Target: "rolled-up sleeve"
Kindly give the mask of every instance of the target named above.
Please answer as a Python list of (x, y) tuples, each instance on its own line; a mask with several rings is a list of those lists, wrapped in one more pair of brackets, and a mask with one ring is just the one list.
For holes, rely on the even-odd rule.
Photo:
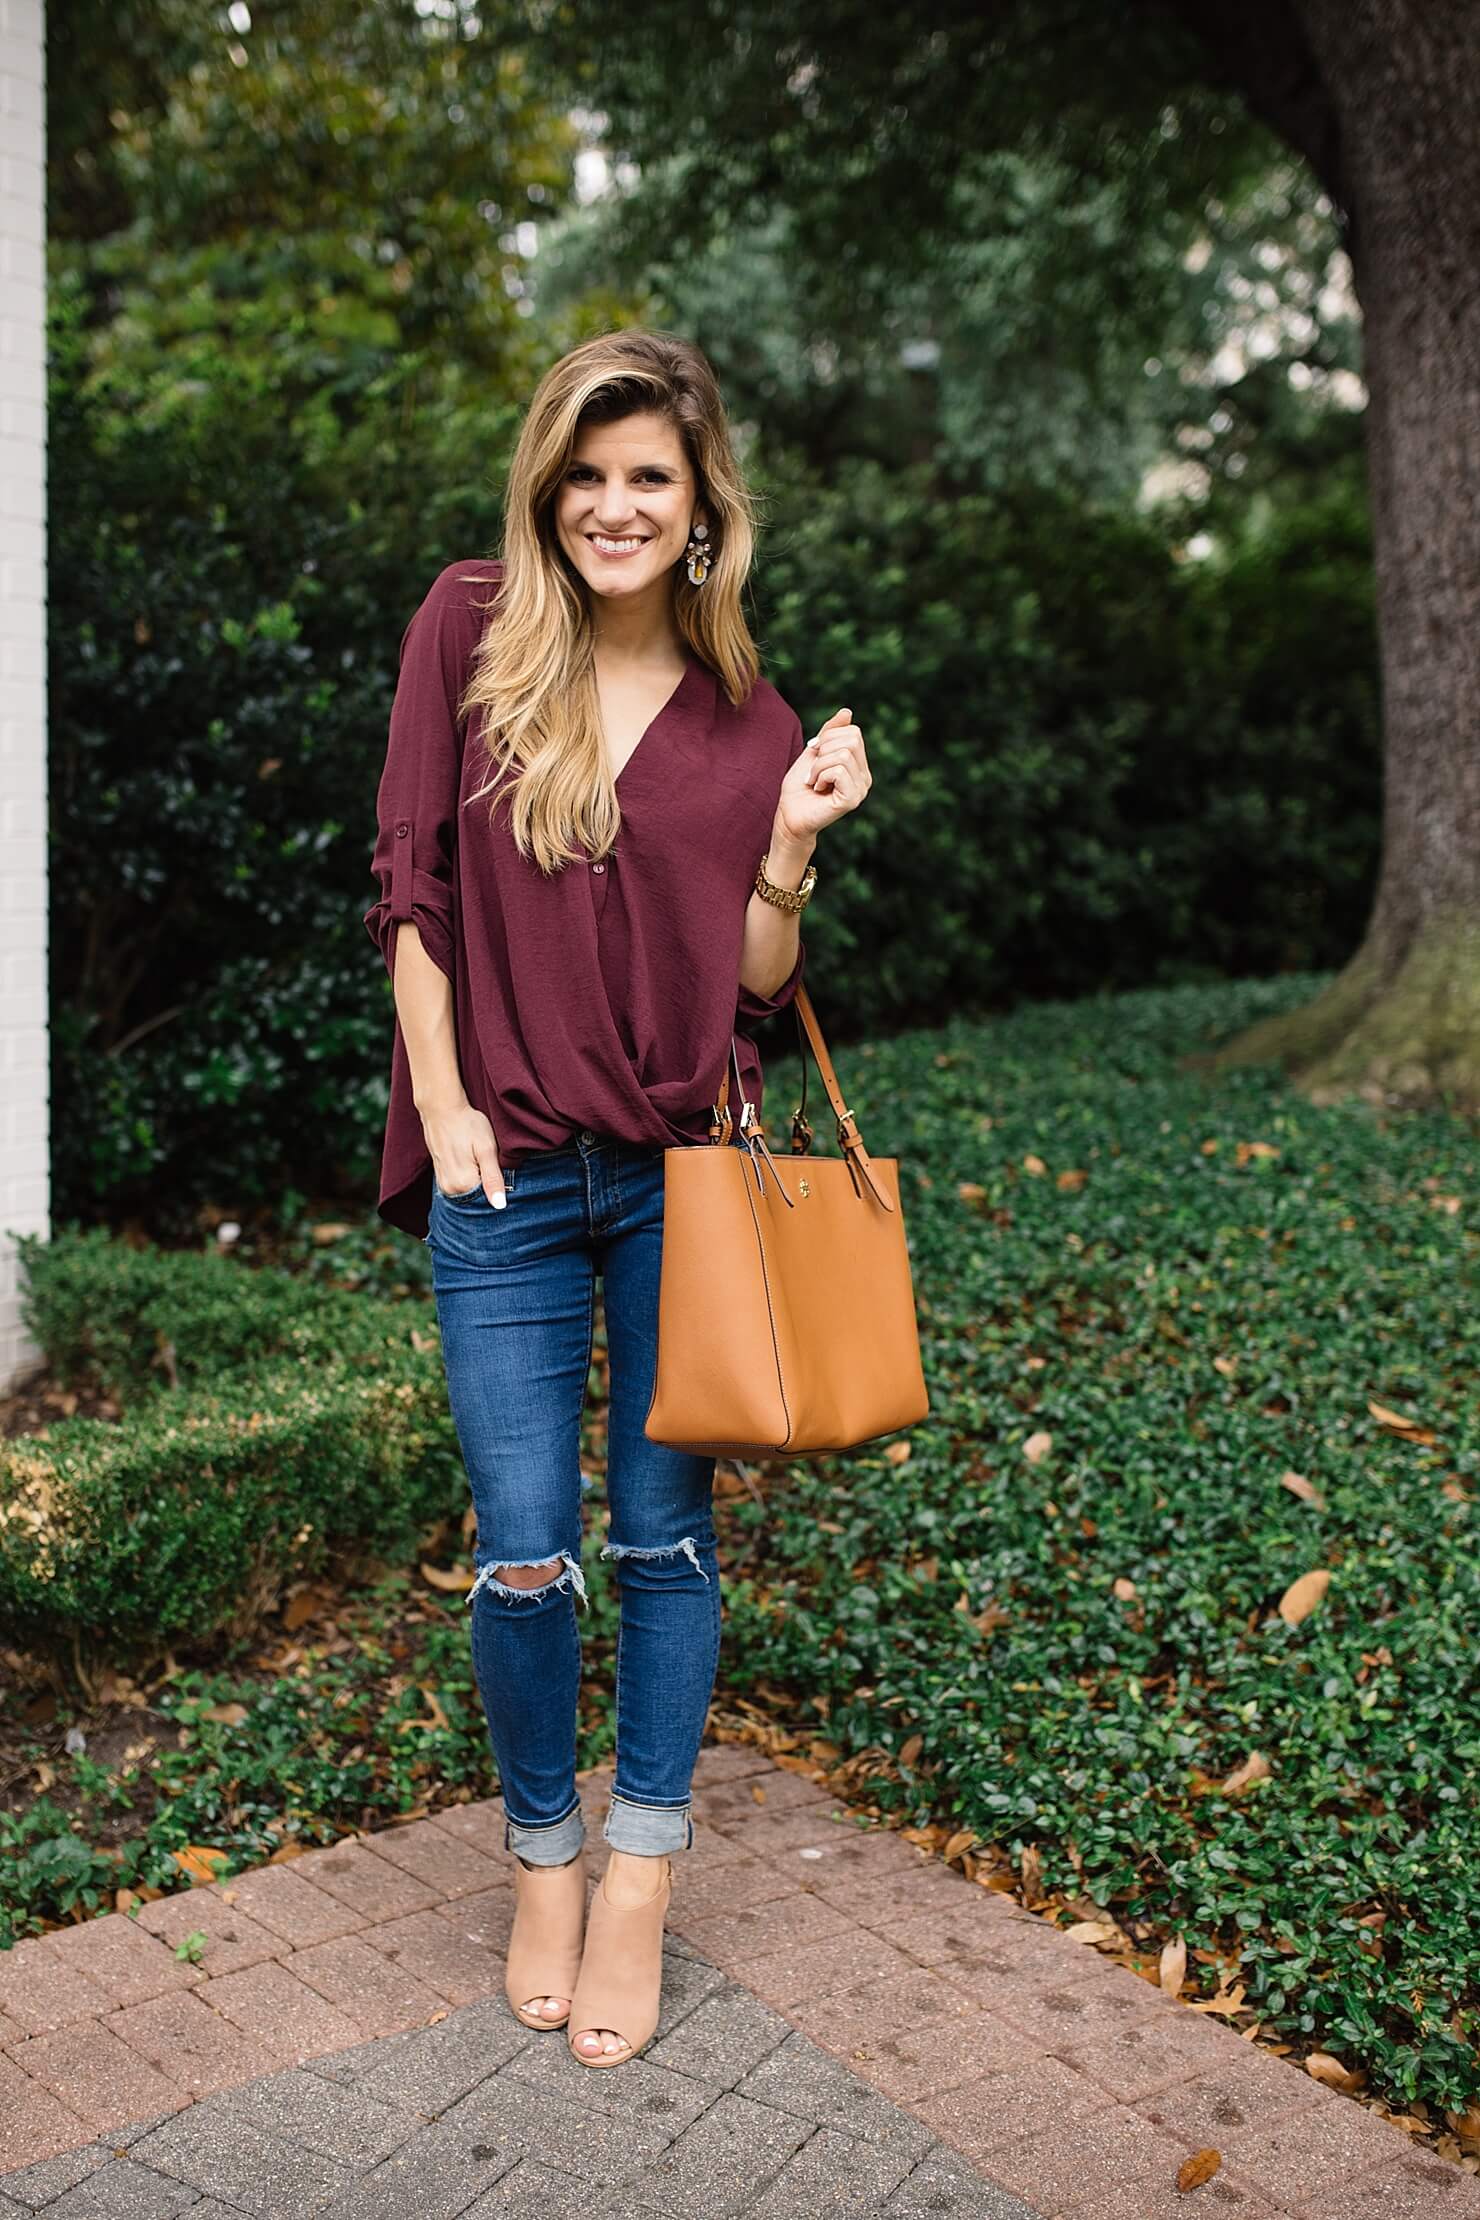
[[(790, 1005), (802, 980), (806, 962), (806, 943), (803, 937), (799, 942), (797, 959), (789, 976), (769, 998), (757, 995), (742, 984), (737, 992), (736, 1029), (745, 1021), (758, 1022)], [(782, 773), (783, 778), (805, 749), (806, 735), (798, 717), (789, 741), (787, 757)]]
[(381, 893), (363, 916), (393, 979), (397, 931), (400, 924), (414, 921), (427, 954), (450, 979), (454, 973), (452, 881), (462, 749), (457, 706), (477, 636), (478, 613), (470, 606), (464, 568), (453, 564), (438, 577), (408, 624), (401, 640), (398, 681), (390, 716), (387, 752), (377, 795), (377, 834), (371, 868)]
[(737, 1020), (746, 1019), (755, 1022), (785, 1008), (793, 1001), (805, 969), (806, 947), (803, 940), (799, 945), (798, 956), (792, 972), (772, 997), (760, 997), (741, 985), (738, 993), (736, 1016)]

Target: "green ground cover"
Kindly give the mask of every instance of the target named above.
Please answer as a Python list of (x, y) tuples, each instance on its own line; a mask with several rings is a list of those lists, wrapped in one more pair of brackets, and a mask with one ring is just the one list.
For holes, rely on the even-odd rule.
[[(1320, 2044), (1394, 2102), (1456, 2109), (1480, 2096), (1480, 1733), (1477, 1353), (1480, 1141), (1468, 1123), (1353, 1104), (1316, 1110), (1266, 1071), (1202, 1078), (1178, 1059), (1312, 989), (1291, 978), (1052, 1006), (836, 1052), (870, 1147), (899, 1157), (933, 1410), (903, 1441), (728, 1478), (721, 1504), (727, 1611), (721, 1702), (772, 1717), (820, 1745), (890, 1818), (968, 1833), (983, 1870), (1041, 1864), (1042, 1886), (1099, 1904), (1143, 1950), (1181, 1935), (1206, 1994), (1243, 1992), (1244, 2014), (1301, 2052)], [(43, 1796), (13, 1776), (0, 1853), (11, 1930), (113, 1904), (118, 1886), (179, 1887), (184, 1847), (221, 1847), (230, 1866), (491, 1786), (460, 1606), (411, 1568), (227, 1665), (133, 1688), (85, 1753), (64, 1749), (83, 1714), (14, 1685), (7, 1732), (49, 1768)], [(597, 1489), (591, 1507), (583, 1763), (609, 1753), (613, 1600)], [(769, 1119), (783, 1133), (796, 1067), (775, 1047), (767, 1058)], [(1310, 1573), (1329, 1576), (1319, 1602), (1292, 1624), (1280, 1603)], [(421, 1551), (445, 1568), (466, 1544), (454, 1522)], [(599, 1345), (586, 1469), (600, 1469)]]
[[(1232, 1956), (1256, 2016), (1305, 2048), (1317, 2039), (1394, 2096), (1455, 2102), (1480, 2090), (1480, 1649), (1480, 1421), (1474, 1389), (1480, 1346), (1480, 1148), (1473, 1127), (1438, 1116), (1387, 1119), (1365, 1104), (1315, 1110), (1265, 1071), (1204, 1081), (1178, 1070), (1178, 1052), (1291, 995), (1289, 983), (1169, 992), (1027, 1011), (1006, 1024), (893, 1043), (849, 1068), (850, 1102), (912, 1165), (908, 1208), (934, 1407), (900, 1469), (880, 1450), (814, 1468), (734, 1516), (756, 1539), (755, 1584), (730, 1598), (731, 1686), (762, 1678), (820, 1716), (841, 1751), (890, 1753), (872, 1794), (887, 1808), (954, 1821), (1012, 1855), (1037, 1845), (1047, 1885), (1074, 1887), (1141, 1932)], [(1294, 1626), (1277, 1609), (1290, 1584), (1313, 1570), (1330, 1574), (1325, 1600)], [(1254, 1756), (1270, 1773), (1240, 1793), (1219, 1788)]]

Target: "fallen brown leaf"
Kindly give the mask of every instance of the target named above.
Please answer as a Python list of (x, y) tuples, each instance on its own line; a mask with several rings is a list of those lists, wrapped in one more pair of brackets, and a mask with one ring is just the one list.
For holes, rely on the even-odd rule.
[(1435, 1431), (1421, 1422), (1407, 1417), (1369, 1399), (1368, 1408), (1373, 1417), (1396, 1439), (1418, 1446), (1434, 1446), (1440, 1438)]
[(1332, 1576), (1327, 1568), (1316, 1568), (1298, 1577), (1287, 1589), (1278, 1604), (1278, 1615), (1289, 1625), (1298, 1625), (1324, 1601)]
[(1280, 1484), (1290, 1492), (1302, 1500), (1309, 1502), (1319, 1509), (1326, 1509), (1326, 1503), (1322, 1492), (1305, 1476), (1293, 1471), (1287, 1471), (1281, 1475)]
[(1179, 2166), (1176, 2178), (1176, 2187), (1179, 2192), (1189, 2192), (1206, 2183), (1218, 2172), (1221, 2166), (1221, 2154), (1214, 2148), (1205, 2148), (1192, 2155)]
[(302, 1590), (289, 1597), (283, 1607), (281, 1615), (284, 1629), (289, 1632), (295, 1632), (311, 1618), (321, 1608), (322, 1598), (315, 1590)]
[(1353, 2072), (1331, 2054), (1318, 2050), (1308, 2054), (1304, 2062), (1307, 2073), (1319, 2082), (1344, 2094), (1354, 2094), (1363, 2077)]
[(395, 1732), (405, 1733), (417, 1730), (429, 1730), (446, 1731), (449, 1726), (449, 1721), (434, 1692), (428, 1689), (422, 1689), (429, 1707), (428, 1716), (404, 1720), (398, 1723)]
[(1052, 1449), (1053, 1437), (1052, 1432), (1038, 1431), (1028, 1436), (1023, 1445), (1024, 1456), (1035, 1467)]
[(1080, 1920), (1061, 1931), (1070, 1939), (1092, 1945), (1099, 1945), (1117, 1942), (1122, 1939), (1119, 1930), (1113, 1922), (1103, 1919)]
[(1246, 1992), (1244, 1984), (1238, 1983), (1228, 1990), (1219, 1992), (1214, 1998), (1193, 2000), (1186, 2008), (1196, 2012), (1218, 2016), (1235, 2017), (1244, 2007)]
[(428, 1585), (444, 1593), (466, 1592), (473, 1586), (477, 1576), (473, 1569), (461, 1564), (445, 1569), (423, 1561), (420, 1566), (421, 1575)]
[(1464, 2151), (1474, 2154), (1480, 2154), (1480, 2102), (1468, 2106), (1463, 2112), (1446, 2112), (1445, 2117)]
[(1161, 1951), (1157, 1974), (1158, 1984), (1165, 1993), (1175, 1998), (1179, 1995), (1186, 1979), (1187, 1951), (1186, 1941), (1179, 1937), (1168, 1941)]
[(215, 1880), (218, 1866), (228, 1862), (228, 1852), (220, 1848), (191, 1845), (172, 1853), (174, 1861), (189, 1878), (192, 1886), (207, 1885)]
[(1221, 1784), (1221, 1791), (1226, 1796), (1236, 1796), (1255, 1783), (1272, 1777), (1272, 1770), (1269, 1760), (1257, 1750), (1250, 1753), (1243, 1762), (1227, 1775)]

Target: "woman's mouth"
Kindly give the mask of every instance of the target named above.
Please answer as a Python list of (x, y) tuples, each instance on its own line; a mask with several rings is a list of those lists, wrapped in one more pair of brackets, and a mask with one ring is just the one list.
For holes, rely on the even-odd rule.
[(613, 540), (601, 535), (588, 535), (589, 543), (602, 555), (612, 559), (621, 559), (631, 555), (648, 542), (646, 536), (630, 536)]

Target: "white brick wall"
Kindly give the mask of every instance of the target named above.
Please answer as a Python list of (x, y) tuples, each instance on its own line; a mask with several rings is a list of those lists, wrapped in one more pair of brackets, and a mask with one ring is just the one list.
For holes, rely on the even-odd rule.
[(0, 454), (0, 1393), (10, 1389), (40, 1354), (21, 1326), (15, 1234), (49, 1232), (49, 1078), (47, 970), (46, 721), (46, 529), (44, 185), (44, 0), (0, 0)]

